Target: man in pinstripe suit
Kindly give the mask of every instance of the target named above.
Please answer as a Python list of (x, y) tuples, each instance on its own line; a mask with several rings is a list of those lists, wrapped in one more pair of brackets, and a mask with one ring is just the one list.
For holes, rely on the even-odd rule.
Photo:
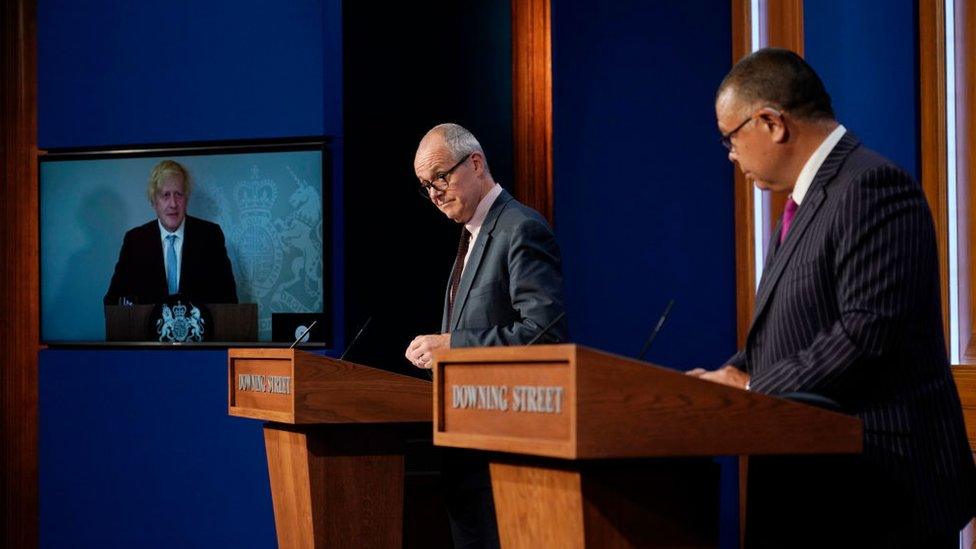
[(812, 393), (837, 401), (843, 411), (860, 417), (865, 425), (863, 456), (753, 458), (750, 465), (746, 539), (749, 546), (791, 547), (796, 546), (956, 547), (958, 531), (973, 515), (976, 492), (976, 473), (964, 431), (959, 400), (948, 366), (941, 317), (937, 250), (931, 214), (920, 186), (905, 172), (865, 146), (834, 119), (830, 98), (817, 74), (793, 51), (768, 48), (749, 55), (732, 68), (718, 89), (716, 104), (718, 125), (731, 160), (758, 188), (792, 193), (785, 213), (772, 236), (745, 347), (717, 371), (694, 370), (689, 374), (765, 394)]

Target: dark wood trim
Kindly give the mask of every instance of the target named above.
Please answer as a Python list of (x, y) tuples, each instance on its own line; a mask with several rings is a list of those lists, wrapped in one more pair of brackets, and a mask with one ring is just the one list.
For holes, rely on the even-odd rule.
[[(804, 55), (803, 10), (803, 0), (770, 0), (766, 2), (767, 11), (766, 16), (766, 34), (768, 41), (765, 45), (769, 46), (787, 48), (802, 56)], [(770, 230), (775, 227), (784, 210), (789, 193), (785, 192), (770, 193), (770, 203), (768, 215), (770, 219)]]
[[(740, 348), (744, 346), (753, 311), (757, 281), (754, 266), (755, 245), (753, 235), (754, 213), (752, 185), (745, 179), (740, 171), (733, 167), (734, 179), (735, 254), (736, 272), (737, 344)], [(751, 4), (749, 0), (732, 0), (732, 65), (751, 51)]]
[(970, 365), (953, 365), (952, 371), (959, 395), (965, 423), (967, 435), (971, 448), (976, 452), (976, 366)]
[(540, 212), (553, 223), (552, 76), (550, 18), (550, 0), (512, 0), (513, 82), (513, 142), (515, 178), (514, 185), (515, 195), (524, 203)]
[[(803, 55), (803, 0), (785, 0), (760, 3), (761, 13), (751, 14), (749, 0), (732, 0), (732, 63), (736, 62), (751, 51), (751, 17), (758, 17), (761, 25), (760, 40), (763, 46), (774, 46), (788, 48)], [(737, 323), (737, 339), (740, 347), (744, 345), (753, 311), (756, 285), (754, 231), (755, 216), (752, 185), (736, 170), (734, 174), (736, 285)], [(772, 193), (767, 214), (772, 220), (770, 227), (774, 226), (783, 209), (788, 193)]]
[(8, 319), (0, 333), (2, 416), (2, 437), (3, 544), (7, 547), (29, 548), (38, 546), (38, 405), (37, 372), (39, 335), (38, 193), (37, 185), (36, 70), (36, 15), (35, 0), (11, 0), (0, 3), (0, 144), (0, 176), (7, 199), (0, 201), (0, 302)]
[(976, 76), (976, 3), (971, 0), (955, 0), (955, 25), (956, 115), (957, 201), (966, 207), (957, 216), (960, 237), (959, 253), (959, 275), (960, 323), (959, 330), (962, 350), (960, 361), (966, 364), (976, 364), (976, 273), (976, 267), (972, 266), (976, 255), (971, 252), (976, 241), (976, 148)]
[(943, 325), (946, 329), (947, 345), (949, 330), (956, 328), (949, 325), (948, 238), (947, 175), (946, 109), (945, 96), (946, 87), (945, 56), (944, 0), (919, 0), (918, 13), (919, 35), (918, 39), (919, 57), (920, 172), (921, 184), (930, 206), (935, 224), (942, 295)]

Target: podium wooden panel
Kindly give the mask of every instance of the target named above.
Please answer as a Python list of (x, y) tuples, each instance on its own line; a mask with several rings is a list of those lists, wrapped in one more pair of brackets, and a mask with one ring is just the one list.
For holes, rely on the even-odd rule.
[(230, 416), (268, 420), (264, 432), (279, 548), (354, 547), (401, 547), (402, 539), (404, 468), (403, 433), (413, 425), (431, 420), (432, 394), (430, 382), (293, 349), (228, 349), (228, 399)]
[(500, 535), (503, 547), (654, 547), (714, 547), (718, 541), (718, 467), (710, 457), (725, 455), (847, 453), (861, 452), (861, 422), (857, 418), (770, 396), (753, 393), (690, 377), (682, 373), (576, 345), (550, 345), (546, 346), (455, 349), (439, 351), (434, 358), (434, 444), (493, 452), (491, 472)]

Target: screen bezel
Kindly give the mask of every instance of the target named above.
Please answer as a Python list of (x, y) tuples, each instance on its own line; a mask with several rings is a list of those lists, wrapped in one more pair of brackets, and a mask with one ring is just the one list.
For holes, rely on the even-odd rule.
[[(269, 341), (247, 342), (219, 342), (163, 344), (151, 341), (141, 342), (118, 342), (91, 340), (54, 340), (45, 338), (43, 331), (42, 283), (43, 275), (42, 224), (41, 212), (43, 201), (41, 179), (41, 165), (48, 162), (121, 159), (164, 156), (187, 156), (312, 151), (321, 153), (322, 187), (321, 191), (322, 233), (323, 249), (321, 255), (323, 279), (322, 317), (328, 324), (322, 332), (336, 340), (334, 329), (337, 321), (333, 313), (336, 287), (334, 266), (337, 258), (333, 257), (339, 247), (335, 240), (337, 236), (330, 218), (340, 214), (341, 210), (335, 202), (332, 150), (332, 139), (322, 136), (300, 138), (178, 143), (101, 147), (63, 148), (38, 151), (37, 160), (38, 195), (37, 210), (38, 229), (37, 233), (38, 265), (38, 331), (41, 345), (52, 348), (110, 348), (129, 349), (141, 347), (156, 349), (175, 348), (190, 349), (194, 348), (207, 349), (243, 346), (288, 347), (289, 344)], [(311, 349), (335, 349), (335, 341), (299, 343), (296, 348)]]

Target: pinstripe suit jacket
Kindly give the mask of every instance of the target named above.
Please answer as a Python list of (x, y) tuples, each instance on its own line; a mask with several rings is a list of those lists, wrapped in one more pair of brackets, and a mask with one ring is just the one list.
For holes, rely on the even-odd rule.
[(861, 144), (848, 132), (826, 158), (797, 212), (785, 241), (779, 245), (777, 226), (756, 297), (756, 305), (745, 348), (729, 362), (751, 373), (751, 389), (761, 393), (810, 392), (829, 396), (865, 422), (864, 457), (898, 485), (912, 511), (914, 524), (898, 525), (914, 536), (958, 526), (973, 516), (976, 473), (964, 431), (957, 391), (948, 367), (940, 307), (940, 288), (935, 235), (929, 208), (919, 185), (906, 173)]

